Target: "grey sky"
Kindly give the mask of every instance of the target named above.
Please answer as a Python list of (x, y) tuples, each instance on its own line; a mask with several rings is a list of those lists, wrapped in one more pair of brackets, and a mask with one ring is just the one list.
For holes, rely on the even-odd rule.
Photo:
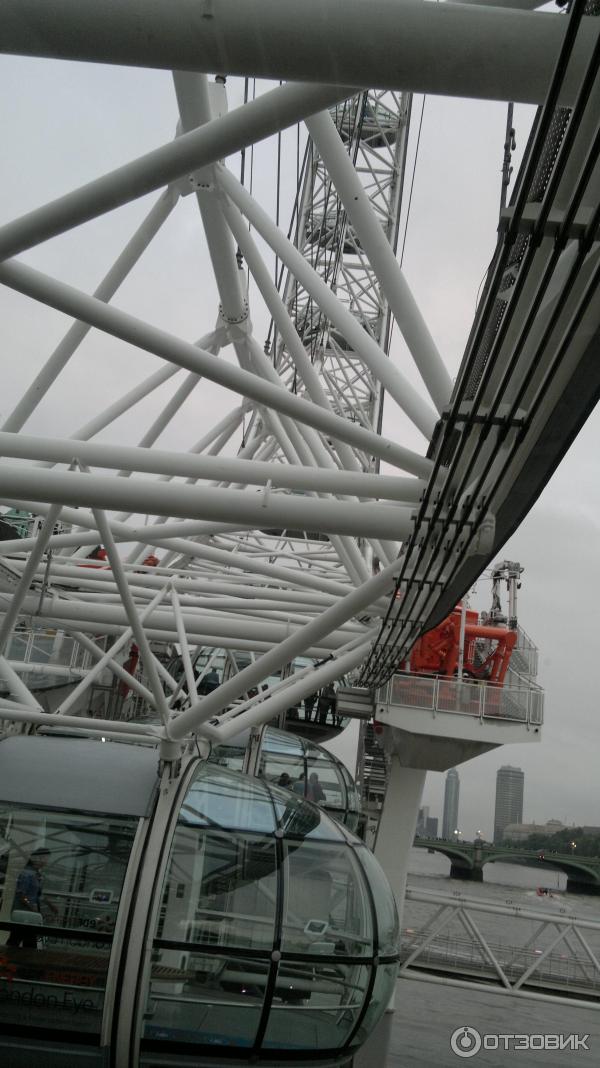
[[(596, 668), (598, 623), (600, 490), (596, 462), (600, 426), (596, 412), (527, 520), (500, 555), (520, 560), (525, 568), (519, 620), (541, 648), (541, 682), (546, 688), (546, 722), (541, 745), (508, 747), (461, 766), (460, 825), (469, 836), (479, 827), (491, 834), (496, 767), (508, 762), (525, 770), (525, 817), (539, 821), (554, 817), (571, 822), (599, 823), (597, 780), (598, 725)], [(169, 74), (2, 57), (0, 61), (0, 117), (4, 138), (3, 196), (0, 205), (1, 221), (6, 221), (172, 138), (176, 121), (175, 98)], [(451, 374), (455, 376), (475, 307), (477, 291), (494, 248), (506, 111), (503, 105), (428, 98), (426, 103), (404, 264), (406, 274)], [(186, 339), (194, 340), (213, 326), (218, 306), (214, 281), (202, 248), (201, 223), (192, 197), (180, 202), (140, 264), (116, 296), (116, 304)], [(99, 409), (158, 366), (159, 360), (92, 332), (57, 388), (50, 393), (28, 425), (29, 431), (67, 436)], [(151, 196), (25, 254), (23, 260), (87, 291), (93, 290), (156, 197)], [(67, 318), (2, 288), (0, 292), (5, 366), (0, 413), (4, 418), (69, 324)], [(236, 401), (223, 388), (203, 382), (160, 440), (161, 446), (186, 449)], [(171, 391), (163, 389), (141, 404), (134, 415), (120, 420), (113, 430), (124, 443), (136, 443)], [(256, 151), (254, 192), (271, 208), (274, 201), (274, 144)], [(422, 451), (423, 441), (391, 404), (385, 406), (384, 433)], [(289, 168), (282, 221), (285, 228), (295, 173), (295, 136), (292, 132), (284, 141), (284, 159)], [(441, 817), (444, 776), (429, 775), (424, 800)], [(396, 329), (391, 356), (412, 381), (418, 381)], [(532, 111), (522, 108), (515, 114), (519, 152), (526, 141)], [(254, 311), (260, 341), (268, 324), (264, 312)], [(420, 96), (413, 104), (413, 146), (421, 110)], [(489, 600), (489, 585), (482, 579), (478, 596), (483, 605)], [(240, 98), (240, 83), (231, 83), (230, 107)], [(412, 152), (407, 166), (407, 193), (412, 169)]]

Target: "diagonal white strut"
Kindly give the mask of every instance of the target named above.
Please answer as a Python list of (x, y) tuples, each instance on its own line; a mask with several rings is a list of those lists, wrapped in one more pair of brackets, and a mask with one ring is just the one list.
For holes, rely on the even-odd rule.
[(372, 207), (329, 113), (322, 112), (307, 119), (306, 126), (328, 170), (362, 247), (385, 293), (399, 327), (439, 414), (448, 403), (452, 387), (451, 379), (396, 258), (395, 254), (375, 215)]
[(246, 217), (316, 301), (318, 306), (339, 329), (376, 377), (383, 384), (395, 401), (428, 439), (433, 433), (437, 419), (435, 414), (414, 388), (392, 364), (376, 343), (362, 328), (351, 313), (345, 308), (326, 284), (244, 188), (225, 168), (219, 166), (217, 170), (219, 183)]
[[(13, 262), (0, 264), (0, 281), (73, 316), (83, 319), (103, 330), (185, 368), (280, 412), (361, 448), (420, 477), (426, 477), (432, 469), (431, 461), (370, 431), (366, 430), (307, 401), (260, 379), (257, 375), (227, 364), (193, 345), (102, 302), (20, 263)], [(429, 425), (433, 426), (435, 418), (421, 401)]]
[(326, 87), (291, 84), (274, 89), (248, 104), (141, 157), (5, 225), (0, 228), (0, 259), (7, 259), (34, 246), (179, 179), (185, 179), (197, 169), (215, 162), (281, 130), (314, 112), (344, 99), (349, 90), (333, 86)]

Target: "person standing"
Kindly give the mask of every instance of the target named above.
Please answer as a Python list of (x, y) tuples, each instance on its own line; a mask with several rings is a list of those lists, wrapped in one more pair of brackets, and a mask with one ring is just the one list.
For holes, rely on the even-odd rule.
[[(12, 907), (12, 913), (18, 912), (33, 913), (41, 916), (42, 910), (43, 883), (42, 872), (48, 862), (50, 851), (44, 847), (34, 850), (22, 871), (18, 875)], [(22, 946), (26, 948), (37, 948), (37, 936), (35, 929), (27, 930), (12, 930), (5, 945), (11, 946)], [(58, 911), (53, 902), (45, 901), (53, 915), (57, 915)]]
[(220, 686), (220, 681), (219, 675), (214, 666), (202, 679), (198, 687), (198, 696), (205, 696), (211, 693)]
[(293, 784), (292, 789), (293, 792), (302, 796), (305, 796), (306, 790), (306, 786), (305, 773), (301, 772), (297, 781)]
[(317, 705), (317, 720), (320, 725), (326, 725), (329, 714), (331, 717), (331, 721), (333, 724), (336, 707), (336, 692), (333, 683), (329, 682), (320, 692)]
[(311, 722), (312, 718), (313, 711), (317, 698), (317, 693), (312, 694), (307, 696), (304, 700), (305, 718), (304, 716), (306, 722)]
[(309, 777), (306, 793), (307, 799), (318, 804), (326, 799), (326, 795), (320, 782), (318, 774), (316, 772), (312, 772)]

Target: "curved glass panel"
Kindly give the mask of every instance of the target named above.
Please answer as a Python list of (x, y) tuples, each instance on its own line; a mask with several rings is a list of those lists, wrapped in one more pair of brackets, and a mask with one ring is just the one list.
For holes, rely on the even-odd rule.
[(211, 752), (209, 759), (210, 762), (234, 771), (242, 771), (245, 755), (245, 746), (238, 747), (232, 746), (220, 746)]
[(359, 824), (360, 814), (357, 812), (353, 812), (351, 811), (345, 814), (344, 823), (350, 832), (354, 833), (358, 833), (359, 828)]
[[(144, 1035), (146, 1039), (222, 1047), (253, 1047), (261, 1015), (265, 989), (270, 966), (268, 961), (258, 961), (254, 958), (192, 952), (178, 953), (178, 967), (158, 965), (154, 967), (145, 1015)], [(161, 978), (159, 967), (164, 973)]]
[(358, 824), (360, 806), (357, 790), (351, 775), (342, 762), (326, 749), (300, 737), (269, 727), (265, 732), (262, 747), (260, 774), (267, 781), (282, 786), (330, 811), (350, 829), (355, 830)]
[(357, 1032), (352, 1041), (352, 1048), (357, 1048), (362, 1045), (373, 1031), (384, 1013), (393, 994), (397, 978), (398, 962), (377, 966), (375, 980), (373, 988), (365, 1015)]
[(373, 854), (365, 847), (356, 847), (356, 854), (365, 870), (373, 896), (376, 912), (378, 928), (378, 951), (380, 956), (396, 955), (399, 950), (399, 920), (394, 897), (386, 876)]
[(352, 1031), (362, 1009), (371, 969), (362, 965), (348, 965), (327, 962), (305, 963), (282, 961), (278, 973), (278, 978), (269, 1019), (263, 1043), (263, 1047), (285, 1050), (335, 1050), (344, 1045)]
[(284, 880), (284, 903), (282, 941), (282, 951), (305, 954), (316, 953), (332, 956), (373, 956), (373, 935), (370, 904), (365, 886), (352, 849), (346, 845), (335, 847), (306, 842), (301, 844), (285, 843)]
[(187, 823), (209, 827), (244, 828), (255, 831), (274, 832), (275, 828), (274, 813), (269, 794), (260, 780), (236, 775), (211, 763), (202, 766), (201, 773), (192, 785), (186, 797), (182, 808), (181, 817)]
[(332, 762), (313, 762), (309, 759), (307, 763), (307, 798), (329, 809), (343, 812), (346, 807), (346, 794), (345, 787), (340, 769)]
[(281, 753), (276, 755), (268, 754), (263, 754), (261, 761), (261, 774), (266, 780), (291, 790), (295, 789), (297, 783), (304, 782), (305, 767), (303, 755), (289, 755)]
[(175, 940), (179, 943), (190, 943), (247, 949), (273, 948), (277, 863), (274, 840), (246, 836), (240, 837), (214, 831), (199, 834), (197, 829), (179, 824), (175, 837), (163, 897), (157, 933), (160, 940)]
[(303, 839), (320, 839), (330, 841), (343, 841), (344, 837), (341, 831), (331, 818), (321, 812), (315, 805), (309, 804), (300, 796), (276, 787), (271, 787), (271, 793), (279, 826), (287, 836), (297, 836)]
[(4, 804), (0, 806), (0, 826), (3, 830), (4, 879), (1, 889), (0, 920), (0, 1025), (99, 1034), (113, 931), (127, 865), (138, 823), (138, 819), (53, 811)]
[(345, 765), (341, 764), (341, 769), (344, 780), (346, 784), (348, 801), (348, 806), (357, 810), (359, 809), (359, 800), (358, 793), (354, 779)]
[[(382, 894), (387, 886), (376, 865), (367, 872), (355, 855), (364, 847), (316, 805), (271, 783), (231, 773), (213, 764), (202, 764), (183, 802), (169, 858), (154, 941), (140, 1062), (149, 1065), (158, 1049), (175, 1058), (187, 1046), (192, 1054), (214, 1057), (215, 1047), (237, 1060), (268, 1060), (285, 1064), (287, 1054), (338, 1060), (362, 1016), (375, 964), (374, 912), (367, 882), (381, 878)], [(259, 827), (252, 832), (248, 825), (256, 816)]]
[(303, 759), (304, 751), (304, 745), (301, 738), (291, 733), (268, 727), (265, 732), (262, 746), (264, 753), (276, 753), (285, 754), (291, 757), (297, 756)]

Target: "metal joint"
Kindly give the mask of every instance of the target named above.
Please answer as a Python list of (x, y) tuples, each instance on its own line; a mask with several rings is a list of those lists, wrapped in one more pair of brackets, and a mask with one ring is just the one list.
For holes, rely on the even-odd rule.
[(238, 325), (248, 320), (249, 314), (249, 307), (247, 298), (243, 298), (243, 311), (240, 315), (234, 316), (228, 316), (224, 313), (222, 304), (219, 305), (219, 317), (222, 321), (224, 323), (231, 326)]

